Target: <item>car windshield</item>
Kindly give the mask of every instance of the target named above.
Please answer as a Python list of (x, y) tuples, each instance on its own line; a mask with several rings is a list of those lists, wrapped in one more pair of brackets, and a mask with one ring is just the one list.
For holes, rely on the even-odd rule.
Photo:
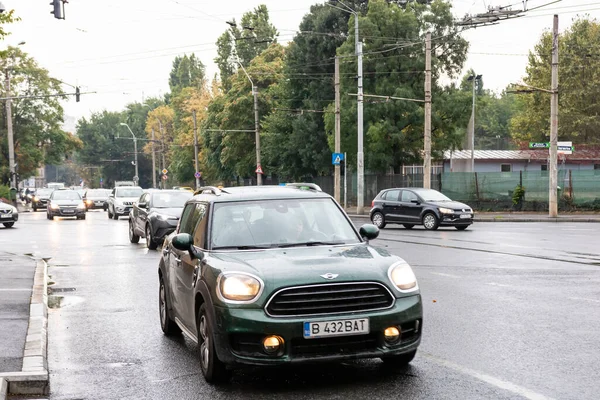
[(283, 200), (279, 199), (215, 204), (212, 224), (211, 245), (214, 250), (231, 248), (240, 249), (324, 245), (329, 244), (343, 244), (358, 243), (360, 240), (351, 224), (332, 199), (326, 198), (316, 199), (295, 199)]
[(78, 192), (70, 190), (58, 190), (60, 191), (55, 191), (52, 196), (53, 201), (54, 200), (81, 200), (81, 197)]
[(40, 189), (35, 193), (39, 196), (49, 196), (55, 190), (53, 189)]
[(120, 188), (116, 190), (116, 197), (136, 198), (140, 197), (143, 193), (143, 190), (140, 188)]
[(190, 192), (180, 191), (175, 192), (154, 193), (152, 196), (152, 207), (161, 208), (183, 208), (187, 200), (189, 200), (194, 194)]
[(108, 197), (108, 193), (104, 190), (88, 190), (86, 193), (86, 197)]
[(421, 190), (417, 192), (421, 197), (422, 197), (424, 201), (452, 201), (452, 200), (443, 194), (435, 190)]

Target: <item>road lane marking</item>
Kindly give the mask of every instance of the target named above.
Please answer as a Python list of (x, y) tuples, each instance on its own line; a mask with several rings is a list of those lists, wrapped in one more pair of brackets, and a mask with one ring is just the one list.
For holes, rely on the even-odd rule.
[(568, 297), (568, 299), (579, 301), (578, 300), (588, 301), (598, 303), (600, 303), (600, 300), (592, 299), (588, 298), (576, 297)]
[(433, 274), (441, 276), (456, 278), (461, 278), (460, 276), (456, 275), (454, 275), (446, 273), (436, 272), (432, 272), (430, 271), (431, 274)]
[(31, 288), (0, 288), (0, 291), (30, 291), (33, 289)]
[(511, 285), (497, 283), (495, 282), (490, 282), (485, 284), (492, 286), (505, 287), (511, 287)]
[(531, 400), (550, 400), (551, 398), (511, 382), (500, 379), (454, 363), (444, 359), (439, 358), (431, 354), (425, 352), (421, 352), (422, 355), (434, 362), (445, 367), (449, 368), (477, 379), (496, 387), (502, 389)]

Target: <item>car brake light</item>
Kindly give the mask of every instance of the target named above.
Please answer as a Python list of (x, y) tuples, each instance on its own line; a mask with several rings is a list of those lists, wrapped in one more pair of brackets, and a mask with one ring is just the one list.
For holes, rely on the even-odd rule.
[(371, 207), (372, 209), (374, 206), (374, 200), (372, 200)]

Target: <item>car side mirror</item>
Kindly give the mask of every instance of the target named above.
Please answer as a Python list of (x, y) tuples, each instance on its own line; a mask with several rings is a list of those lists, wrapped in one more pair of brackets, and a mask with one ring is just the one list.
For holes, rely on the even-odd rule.
[(362, 237), (367, 239), (368, 240), (372, 240), (377, 238), (380, 232), (379, 227), (378, 229), (375, 225), (369, 224), (365, 224), (360, 227), (359, 233)]
[(412, 201), (411, 199), (411, 203), (417, 204), (417, 205), (421, 204), (421, 201), (417, 199), (413, 199)]
[(146, 207), (147, 209), (147, 203), (145, 202), (140, 202), (142, 203), (138, 203), (138, 207), (141, 208), (145, 209)]
[(172, 241), (172, 245), (177, 249), (183, 251), (188, 251), (192, 259), (196, 259), (200, 260), (204, 259), (204, 253), (196, 248), (193, 244), (193, 238), (190, 234), (186, 233), (179, 233), (173, 237)]
[(112, 198), (114, 198), (114, 196), (115, 195), (111, 194), (107, 197)]

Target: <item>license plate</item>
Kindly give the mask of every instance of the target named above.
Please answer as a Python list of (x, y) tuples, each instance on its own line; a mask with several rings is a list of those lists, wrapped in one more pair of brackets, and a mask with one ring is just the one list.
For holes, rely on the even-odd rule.
[(471, 215), (469, 214), (461, 214), (460, 217), (462, 219), (466, 219), (471, 218)]
[(0, 218), (12, 218), (12, 215), (8, 214), (2, 214), (1, 216), (0, 214)]
[(95, 202), (95, 205), (103, 205), (103, 202)]
[(308, 339), (338, 336), (343, 336), (363, 334), (369, 334), (369, 318), (362, 318), (360, 319), (353, 319), (329, 321), (313, 322), (304, 322), (304, 338)]
[(68, 213), (66, 214), (70, 213), (74, 213), (74, 210), (66, 209), (67, 210), (62, 210), (63, 213)]

